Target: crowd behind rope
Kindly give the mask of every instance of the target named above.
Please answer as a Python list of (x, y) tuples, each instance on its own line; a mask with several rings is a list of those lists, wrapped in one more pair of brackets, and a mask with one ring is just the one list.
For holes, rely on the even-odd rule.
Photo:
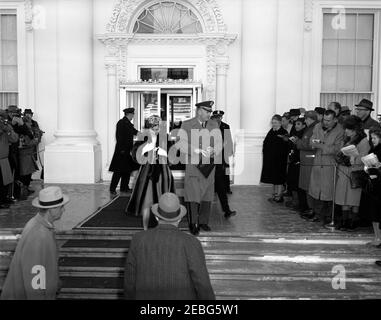
[(34, 192), (30, 187), (33, 173), (39, 170), (37, 162), (40, 162), (38, 146), (44, 133), (40, 128), (37, 122), (33, 118), (33, 111), (29, 109), (22, 110), (16, 106), (12, 105), (5, 110), (0, 110), (0, 167), (1, 171), (0, 178), (0, 209), (8, 208), (13, 203), (18, 200), (22, 200)]
[[(275, 204), (284, 203), (288, 207), (299, 213), (301, 218), (324, 225), (332, 222), (332, 206), (335, 206), (334, 224), (337, 230), (352, 231), (372, 221), (375, 237), (371, 245), (381, 246), (381, 236), (379, 225), (381, 218), (381, 124), (370, 116), (373, 110), (373, 102), (363, 98), (352, 110), (346, 106), (342, 106), (337, 102), (332, 102), (325, 108), (319, 107), (307, 111), (303, 108), (290, 110), (282, 115), (273, 115), (271, 122), (272, 127), (266, 136), (263, 145), (263, 165), (261, 177), (261, 183), (273, 184), (273, 196), (267, 200)], [(362, 158), (371, 154), (376, 156), (374, 164), (370, 167), (364, 165)], [(285, 201), (285, 197), (292, 199)]]

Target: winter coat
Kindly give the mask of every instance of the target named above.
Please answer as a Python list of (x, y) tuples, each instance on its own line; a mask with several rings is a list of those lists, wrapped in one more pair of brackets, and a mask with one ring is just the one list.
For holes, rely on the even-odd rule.
[(288, 133), (282, 126), (279, 130), (275, 131), (271, 128), (266, 136), (263, 143), (263, 162), (261, 178), (261, 183), (267, 183), (276, 185), (280, 185), (286, 183), (287, 167), (288, 156), (289, 150), (289, 146), (288, 142), (277, 136), (280, 135), (288, 135)]
[[(337, 125), (330, 130), (323, 130), (322, 123), (318, 123), (313, 129), (313, 133), (310, 140), (312, 148), (316, 149), (316, 152), (310, 178), (309, 193), (314, 199), (326, 201), (333, 201), (333, 182), (334, 166), (336, 165), (335, 158), (336, 155), (340, 150), (343, 144), (344, 131), (341, 126)], [(312, 142), (313, 139), (320, 140), (324, 143), (321, 144), (322, 148), (315, 148)]]
[[(351, 188), (350, 176), (352, 171), (359, 171), (363, 170), (363, 164), (361, 158), (368, 154), (370, 149), (369, 142), (365, 136), (356, 146), (359, 155), (355, 156), (353, 160), (354, 164), (349, 166), (339, 165), (337, 169), (337, 177), (335, 197), (335, 203), (339, 205), (354, 206), (359, 206), (360, 202), (362, 188)], [(351, 142), (346, 145), (352, 144)]]
[(310, 139), (313, 133), (314, 127), (318, 124), (318, 120), (306, 128), (302, 137), (300, 140), (297, 140), (296, 145), (297, 148), (300, 152), (300, 163), (299, 184), (299, 188), (304, 189), (302, 190), (308, 191), (310, 182), (312, 166), (314, 162), (314, 158), (315, 156), (316, 150), (312, 148), (310, 143)]
[(26, 224), (22, 233), (21, 238), (18, 243), (2, 290), (1, 299), (6, 300), (51, 300), (55, 299), (59, 286), (58, 261), (58, 250), (55, 236), (54, 227), (47, 222), (39, 213)]

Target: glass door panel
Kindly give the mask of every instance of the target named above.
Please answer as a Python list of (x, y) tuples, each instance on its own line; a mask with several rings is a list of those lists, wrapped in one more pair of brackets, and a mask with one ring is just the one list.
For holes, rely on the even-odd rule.
[(135, 108), (135, 114), (132, 122), (137, 130), (141, 130), (145, 127), (145, 123), (148, 118), (152, 115), (156, 115), (160, 116), (160, 89), (146, 90), (142, 90), (134, 89), (130, 90), (128, 89), (121, 89), (120, 102), (120, 112), (122, 118), (124, 115), (123, 110), (126, 108)]
[(183, 121), (187, 120), (192, 118), (192, 94), (187, 95), (181, 94), (168, 94), (168, 102), (167, 111), (168, 115), (167, 119), (168, 126), (170, 130), (180, 128)]

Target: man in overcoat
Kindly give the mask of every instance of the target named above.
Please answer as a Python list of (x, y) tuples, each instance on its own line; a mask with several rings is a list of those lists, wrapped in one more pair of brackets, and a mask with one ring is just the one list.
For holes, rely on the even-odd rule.
[[(201, 229), (207, 232), (211, 230), (208, 224), (211, 210), (211, 203), (214, 198), (215, 166), (213, 162), (215, 157), (219, 156), (220, 163), (222, 163), (222, 140), (221, 133), (215, 120), (211, 120), (210, 117), (212, 111), (213, 101), (205, 101), (197, 104), (196, 117), (183, 122), (179, 133), (180, 139), (178, 144), (182, 153), (185, 154), (186, 164), (184, 183), (184, 198), (188, 206), (189, 227), (192, 234), (197, 235)], [(205, 135), (206, 138), (201, 141), (198, 135)], [(207, 164), (202, 168), (198, 165), (201, 163)], [(211, 136), (215, 137), (212, 140)]]
[(13, 176), (8, 157), (9, 157), (9, 144), (18, 142), (18, 134), (14, 132), (13, 128), (9, 122), (7, 118), (8, 116), (5, 110), (0, 110), (0, 171), (0, 209), (4, 209), (9, 207), (8, 198), (7, 200), (8, 192), (8, 187), (13, 181)]
[(233, 144), (230, 130), (230, 126), (226, 123), (221, 120), (225, 112), (221, 110), (214, 110), (211, 119), (216, 120), (219, 126), (221, 132), (223, 143), (222, 156), (223, 156), (221, 164), (216, 164), (215, 175), (215, 190), (219, 198), (224, 215), (225, 218), (229, 218), (232, 216), (236, 215), (236, 211), (231, 210), (229, 204), (227, 195), (230, 188), (230, 180), (227, 171), (229, 167), (229, 157), (233, 155)]
[(54, 300), (59, 290), (60, 284), (59, 280), (58, 261), (59, 256), (58, 247), (55, 236), (54, 222), (59, 220), (64, 212), (64, 207), (69, 201), (69, 197), (63, 194), (61, 188), (54, 186), (50, 186), (40, 191), (38, 196), (31, 202), (34, 207), (39, 208), (39, 212), (26, 225), (19, 240), (5, 281), (3, 287), (1, 295), (1, 300)]
[(312, 149), (310, 140), (313, 133), (314, 128), (318, 123), (317, 113), (314, 111), (307, 111), (305, 114), (305, 121), (307, 125), (302, 138), (296, 141), (296, 146), (300, 153), (300, 170), (298, 186), (299, 187), (298, 194), (300, 210), (302, 214), (306, 214), (306, 218), (310, 218), (312, 217), (311, 213), (306, 212), (312, 207), (311, 201), (307, 201), (307, 196), (310, 182), (312, 167), (313, 166), (316, 149)]
[(314, 200), (314, 212), (318, 215), (311, 221), (325, 223), (329, 222), (330, 212), (333, 199), (333, 185), (334, 173), (335, 157), (340, 150), (343, 144), (344, 132), (343, 128), (337, 123), (337, 118), (335, 112), (331, 110), (326, 110), (324, 114), (323, 122), (317, 124), (314, 128), (311, 140), (311, 145), (313, 149), (316, 149), (316, 152), (312, 169), (309, 190), (309, 194)]
[(124, 286), (126, 299), (139, 300), (214, 300), (215, 297), (206, 265), (204, 253), (201, 244), (197, 238), (181, 231), (178, 227), (179, 223), (186, 214), (186, 208), (181, 205), (176, 194), (172, 193), (164, 193), (160, 198), (158, 203), (150, 207), (158, 222), (158, 226), (153, 229), (137, 233), (133, 236), (126, 261)]
[(131, 172), (137, 169), (137, 164), (132, 160), (131, 151), (133, 147), (133, 138), (138, 132), (131, 122), (134, 116), (134, 108), (127, 108), (123, 110), (125, 115), (122, 119), (118, 121), (116, 128), (116, 145), (115, 150), (109, 169), (113, 174), (110, 186), (110, 191), (111, 195), (116, 195), (116, 187), (121, 179), (120, 193), (124, 193), (130, 191), (128, 186)]

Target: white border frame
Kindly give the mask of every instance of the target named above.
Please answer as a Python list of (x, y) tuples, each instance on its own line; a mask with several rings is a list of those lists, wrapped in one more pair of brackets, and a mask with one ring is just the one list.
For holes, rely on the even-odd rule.
[(356, 0), (352, 1), (336, 0), (313, 0), (313, 14), (312, 37), (311, 60), (311, 73), (310, 77), (311, 81), (310, 91), (311, 103), (316, 106), (320, 105), (321, 80), (322, 54), (323, 21), (323, 10), (328, 9), (332, 9), (337, 6), (341, 6), (348, 9), (375, 10), (380, 10), (379, 12), (375, 12), (374, 57), (373, 83), (374, 99), (377, 114), (381, 108), (381, 97), (380, 62), (381, 58), (380, 49), (380, 22), (381, 2), (377, 0)]

